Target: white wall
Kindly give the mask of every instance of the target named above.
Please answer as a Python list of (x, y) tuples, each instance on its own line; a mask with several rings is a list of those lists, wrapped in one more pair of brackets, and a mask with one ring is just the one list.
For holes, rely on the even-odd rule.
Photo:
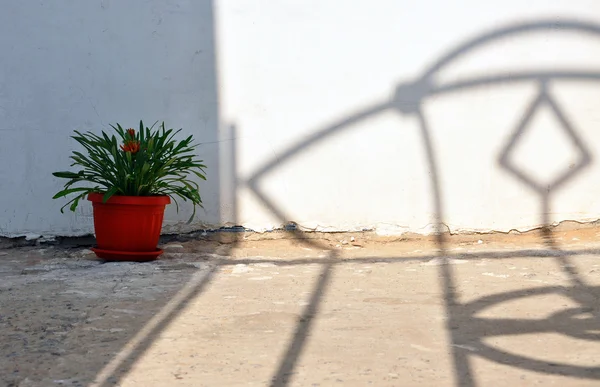
[[(168, 209), (166, 232), (238, 224), (261, 231), (293, 221), (306, 228), (321, 230), (375, 229), (382, 233), (429, 232), (441, 207), (443, 221), (453, 230), (493, 230), (526, 229), (540, 225), (541, 196), (503, 169), (497, 160), (539, 89), (539, 74), (550, 74), (548, 89), (569, 124), (591, 152), (591, 164), (549, 194), (550, 221), (600, 219), (600, 171), (598, 166), (600, 138), (600, 69), (600, 7), (595, 0), (413, 1), (261, 0), (169, 1), (59, 1), (51, 2), (23, 1), (0, 4), (0, 169), (0, 235), (73, 235), (91, 232), (90, 207), (84, 204), (77, 214), (59, 214), (61, 203), (50, 198), (62, 185), (50, 173), (65, 168), (74, 143), (67, 138), (73, 129), (98, 130), (116, 122), (132, 126), (141, 118), (150, 121), (162, 119), (195, 135), (203, 144), (199, 151), (209, 164), (209, 182), (203, 185), (206, 209), (191, 226), (182, 226), (190, 207), (178, 214)], [(548, 107), (536, 114), (511, 158), (543, 182), (577, 169), (578, 154)], [(495, 38), (462, 50), (458, 56), (437, 68), (431, 67), (457, 47), (489, 33)], [(498, 34), (498, 30), (533, 23), (546, 28), (507, 35)], [(428, 153), (417, 109), (427, 122), (432, 152)], [(476, 79), (476, 85), (441, 92), (445, 86)], [(423, 94), (414, 84), (418, 80), (431, 82)], [(494, 76), (504, 76), (502, 82), (481, 82)], [(431, 155), (438, 167), (432, 180)], [(400, 98), (393, 97), (400, 86)]]
[[(331, 230), (377, 229), (381, 233), (428, 232), (436, 218), (435, 198), (440, 197), (443, 220), (452, 230), (495, 230), (526, 229), (540, 225), (541, 196), (500, 167), (498, 160), (503, 149), (539, 89), (537, 74), (563, 72), (567, 76), (548, 81), (549, 92), (592, 155), (591, 164), (549, 194), (549, 221), (599, 219), (600, 170), (598, 166), (600, 138), (600, 81), (583, 75), (600, 72), (600, 5), (595, 1), (492, 1), (464, 0), (451, 2), (439, 0), (407, 1), (285, 1), (234, 0), (218, 2), (216, 10), (222, 120), (237, 126), (238, 170), (240, 182), (238, 222), (258, 230), (273, 227), (292, 220), (309, 229)], [(511, 157), (513, 163), (528, 169), (542, 184), (576, 168), (579, 157), (548, 106), (535, 115)], [(461, 44), (501, 29), (536, 22), (547, 28), (498, 37), (465, 51), (427, 76), (432, 66)], [(487, 78), (503, 74), (505, 81), (427, 94), (422, 97), (409, 85), (420, 78), (431, 83), (430, 89), (437, 90), (458, 81)], [(418, 101), (429, 127), (433, 152), (438, 166), (439, 196), (432, 188), (431, 169), (414, 103)], [(310, 143), (310, 138), (341, 124), (337, 133)], [(401, 101), (393, 102), (397, 86), (404, 85)], [(357, 115), (378, 107), (382, 109), (356, 121)], [(598, 25), (591, 33), (583, 22)], [(532, 76), (517, 82), (523, 72)], [(293, 147), (309, 143), (296, 153)], [(571, 21), (570, 29), (560, 27)]]

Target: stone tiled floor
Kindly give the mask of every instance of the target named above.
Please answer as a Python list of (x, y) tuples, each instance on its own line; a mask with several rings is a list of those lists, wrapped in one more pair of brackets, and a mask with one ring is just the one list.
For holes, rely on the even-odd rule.
[(361, 386), (551, 385), (562, 386), (591, 386), (600, 384), (600, 252), (591, 232), (571, 232), (557, 235), (563, 240), (560, 248), (548, 249), (533, 238), (487, 238), (479, 236), (450, 241), (442, 258), (436, 245), (423, 240), (370, 243), (356, 239), (304, 244), (288, 240), (244, 242), (225, 253), (220, 244), (207, 248), (205, 241), (172, 242), (162, 260), (149, 263), (101, 263), (86, 250), (55, 247), (30, 247), (0, 251), (0, 384), (11, 386), (211, 386), (266, 385), (321, 386), (338, 385)]

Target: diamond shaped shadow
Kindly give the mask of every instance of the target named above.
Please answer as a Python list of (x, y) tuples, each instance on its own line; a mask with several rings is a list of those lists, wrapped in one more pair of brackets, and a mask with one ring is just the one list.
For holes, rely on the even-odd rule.
[[(545, 84), (542, 84), (538, 96), (532, 101), (519, 124), (506, 145), (503, 149), (499, 158), (499, 164), (505, 169), (510, 172), (518, 179), (544, 197), (551, 191), (559, 187), (572, 178), (584, 168), (591, 163), (591, 154), (579, 137), (560, 107), (548, 92)], [(541, 184), (537, 179), (512, 162), (511, 157), (517, 145), (522, 139), (524, 133), (531, 129), (532, 120), (536, 113), (544, 106), (549, 107), (551, 112), (556, 118), (560, 127), (572, 142), (579, 155), (578, 161), (568, 169), (561, 173), (553, 179), (545, 184)]]

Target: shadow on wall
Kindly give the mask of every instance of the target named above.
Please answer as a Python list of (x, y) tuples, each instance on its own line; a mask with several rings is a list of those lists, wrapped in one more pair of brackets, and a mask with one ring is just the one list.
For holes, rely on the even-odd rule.
[[(440, 267), (447, 317), (447, 330), (451, 340), (457, 386), (474, 386), (475, 382), (469, 360), (471, 356), (480, 356), (499, 363), (543, 373), (600, 380), (600, 368), (550, 363), (494, 349), (483, 342), (486, 337), (524, 333), (557, 332), (586, 340), (600, 340), (600, 313), (596, 304), (589, 301), (600, 296), (598, 288), (586, 285), (569, 262), (570, 253), (561, 253), (553, 240), (550, 227), (551, 195), (564, 186), (592, 161), (592, 155), (548, 87), (555, 81), (585, 81), (600, 82), (600, 69), (592, 71), (577, 71), (558, 69), (543, 71), (525, 71), (466, 79), (446, 84), (438, 84), (434, 78), (445, 67), (481, 46), (491, 45), (507, 37), (514, 39), (541, 32), (550, 34), (569, 33), (591, 36), (600, 40), (600, 25), (575, 21), (560, 22), (544, 20), (525, 24), (514, 25), (482, 35), (457, 47), (439, 60), (414, 81), (398, 85), (393, 100), (374, 104), (355, 114), (317, 132), (309, 138), (280, 153), (277, 158), (261, 167), (246, 181), (246, 185), (268, 210), (279, 218), (282, 224), (287, 224), (293, 219), (271, 198), (261, 189), (261, 181), (267, 174), (315, 145), (331, 138), (361, 121), (389, 110), (417, 118), (430, 178), (431, 201), (434, 211), (439, 255), (445, 262)], [(455, 292), (456, 286), (453, 271), (447, 260), (451, 257), (446, 246), (444, 200), (440, 181), (439, 162), (433, 143), (430, 129), (423, 105), (429, 97), (485, 86), (502, 85), (523, 82), (534, 83), (538, 90), (537, 95), (528, 106), (497, 159), (499, 165), (538, 195), (540, 204), (540, 222), (543, 226), (544, 239), (552, 250), (558, 250), (555, 256), (571, 280), (572, 288), (548, 287), (524, 291), (498, 294), (461, 305)], [(542, 183), (515, 164), (510, 157), (516, 145), (527, 130), (536, 111), (544, 106), (549, 108), (578, 153), (579, 160), (565, 172), (556, 176), (548, 182)], [(480, 319), (474, 316), (477, 312), (490, 306), (524, 297), (552, 293), (566, 294), (580, 306), (565, 310), (541, 321)], [(306, 340), (311, 322), (318, 310), (335, 263), (323, 262), (322, 273), (286, 353), (273, 377), (272, 386), (286, 386)], [(311, 245), (315, 242), (303, 237), (301, 231), (293, 230), (294, 235)], [(505, 256), (491, 255), (498, 258), (517, 257), (523, 252), (514, 252)], [(464, 349), (474, 346), (480, 350), (476, 353)]]
[[(433, 77), (445, 66), (479, 46), (493, 44), (499, 39), (508, 36), (515, 38), (539, 31), (555, 33), (567, 32), (589, 35), (600, 38), (600, 26), (577, 22), (540, 21), (533, 23), (512, 26), (483, 35), (460, 46), (446, 55), (414, 81), (397, 86), (393, 100), (374, 104), (360, 112), (320, 131), (311, 137), (279, 154), (277, 158), (256, 171), (245, 183), (268, 210), (274, 214), (286, 225), (292, 220), (285, 211), (261, 189), (260, 182), (266, 174), (305, 151), (313, 145), (329, 139), (360, 121), (388, 110), (417, 117), (430, 178), (431, 201), (436, 215), (438, 256), (391, 259), (365, 257), (351, 262), (397, 261), (439, 259), (444, 263), (439, 266), (446, 316), (446, 328), (450, 343), (448, 350), (453, 355), (456, 386), (475, 386), (475, 380), (472, 368), (472, 357), (481, 357), (497, 363), (546, 374), (570, 376), (581, 379), (600, 380), (600, 368), (550, 363), (500, 350), (485, 344), (484, 338), (519, 333), (554, 332), (589, 341), (599, 341), (600, 318), (596, 301), (600, 295), (599, 289), (585, 283), (569, 262), (571, 256), (579, 254), (599, 254), (599, 251), (562, 251), (553, 243), (545, 250), (495, 252), (479, 253), (473, 256), (449, 253), (443, 227), (445, 216), (443, 196), (440, 182), (439, 163), (431, 136), (427, 118), (421, 106), (430, 97), (485, 85), (525, 82), (534, 82), (538, 87), (538, 95), (530, 104), (500, 155), (496, 156), (499, 164), (539, 195), (542, 223), (547, 224), (551, 196), (554, 191), (565, 186), (578, 172), (591, 163), (592, 157), (572, 123), (548, 90), (548, 85), (555, 80), (581, 80), (600, 81), (600, 72), (559, 71), (517, 72), (498, 76), (469, 79), (445, 85), (437, 84)], [(457, 298), (455, 274), (449, 262), (450, 258), (472, 259), (489, 258), (501, 259), (534, 257), (548, 256), (562, 265), (572, 284), (568, 287), (549, 286), (513, 292), (505, 292), (463, 303)], [(567, 132), (567, 136), (580, 151), (580, 159), (574, 168), (545, 185), (540, 185), (511, 161), (510, 154), (527, 127), (533, 113), (541, 104), (549, 107)], [(99, 385), (115, 384), (126, 375), (129, 369), (190, 300), (208, 287), (213, 273), (223, 266), (253, 262), (222, 259), (206, 273), (190, 280), (184, 289), (164, 305), (156, 323), (140, 327), (131, 348), (125, 348), (98, 376)], [(313, 288), (311, 296), (270, 382), (272, 386), (285, 386), (289, 384), (328, 290), (334, 269), (346, 261), (338, 259), (336, 250), (330, 250), (330, 257), (311, 261), (277, 261), (278, 265), (322, 264), (320, 275)], [(560, 292), (570, 298), (579, 306), (567, 309), (541, 320), (484, 319), (475, 315), (484, 308), (527, 297)], [(331, 248), (306, 237), (299, 229), (291, 229), (290, 234), (307, 245), (324, 250)], [(479, 348), (476, 352), (467, 350), (473, 347)]]

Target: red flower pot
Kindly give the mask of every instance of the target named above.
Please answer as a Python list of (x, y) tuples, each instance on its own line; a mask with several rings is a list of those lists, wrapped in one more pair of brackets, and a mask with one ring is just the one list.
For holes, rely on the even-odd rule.
[(170, 203), (170, 198), (166, 196), (112, 196), (106, 203), (102, 203), (104, 194), (96, 193), (88, 194), (88, 200), (92, 201), (97, 248), (92, 249), (98, 257), (107, 260), (144, 261), (156, 259), (163, 251), (157, 248), (164, 215), (165, 206)]

